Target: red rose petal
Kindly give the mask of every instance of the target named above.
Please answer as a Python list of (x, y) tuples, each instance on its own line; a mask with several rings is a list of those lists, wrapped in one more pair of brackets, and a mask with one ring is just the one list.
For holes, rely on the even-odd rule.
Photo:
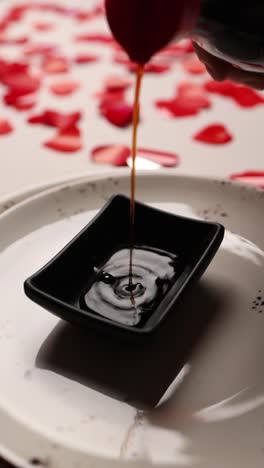
[(26, 56), (45, 56), (53, 54), (53, 56), (56, 51), (56, 46), (51, 44), (30, 44), (23, 50), (23, 54)]
[(133, 106), (130, 105), (125, 103), (119, 103), (121, 104), (105, 105), (102, 110), (102, 114), (110, 123), (114, 125), (122, 128), (127, 126), (131, 124), (133, 119)]
[(32, 109), (37, 103), (37, 95), (35, 94), (25, 94), (27, 95), (20, 96), (16, 98), (13, 102), (13, 104), (9, 104), (16, 108), (17, 110), (22, 111), (26, 111)]
[(51, 23), (47, 22), (36, 22), (33, 24), (33, 28), (37, 31), (40, 32), (44, 32), (52, 30), (54, 27), (55, 26)]
[(69, 81), (62, 81), (51, 84), (49, 88), (51, 92), (55, 95), (60, 96), (65, 96), (73, 94), (76, 91), (80, 88), (80, 83), (76, 81), (72, 81), (68, 80)]
[(167, 100), (160, 100), (156, 101), (155, 105), (160, 109), (164, 109), (168, 111), (172, 117), (184, 117), (197, 115), (201, 110), (211, 108), (211, 103), (206, 94), (203, 88), (199, 85), (187, 82), (185, 82), (178, 85), (177, 91), (177, 95), (171, 99)]
[(171, 100), (162, 100), (156, 101), (156, 106), (157, 108), (167, 110), (170, 114), (171, 116), (176, 117), (182, 117), (193, 116), (198, 114), (200, 110), (200, 107), (198, 107), (185, 99), (177, 98), (175, 98)]
[(74, 126), (70, 126), (59, 130), (56, 136), (50, 140), (44, 143), (44, 146), (50, 149), (61, 152), (65, 152), (70, 153), (79, 151), (82, 147), (81, 134), (78, 128)]
[(15, 22), (17, 22), (23, 19), (23, 17), (27, 10), (29, 5), (27, 4), (24, 5), (16, 6), (11, 7), (8, 12), (5, 19), (8, 23)]
[(118, 76), (111, 76), (107, 78), (106, 78), (104, 82), (104, 88), (108, 91), (112, 92), (113, 91), (124, 91), (131, 87), (133, 83), (131, 79)]
[(0, 135), (6, 135), (12, 132), (13, 131), (13, 127), (12, 126), (7, 119), (1, 118), (0, 119)]
[(8, 62), (4, 59), (0, 59), (0, 69), (1, 81), (5, 75), (14, 74), (23, 74), (28, 73), (29, 69), (29, 64), (24, 62)]
[(132, 81), (126, 77), (115, 76), (111, 76), (106, 79), (104, 83), (104, 87), (102, 91), (96, 93), (96, 96), (99, 100), (99, 108), (101, 115), (105, 118), (112, 124), (121, 128), (127, 126), (131, 124), (133, 119), (133, 106), (126, 102), (126, 98), (125, 93), (128, 88), (132, 85)]
[(179, 158), (176, 154), (169, 152), (167, 152), (156, 150), (142, 148), (138, 148), (137, 153), (138, 156), (142, 158), (147, 159), (154, 162), (159, 164), (164, 167), (174, 167), (179, 164)]
[(4, 73), (1, 80), (4, 85), (9, 87), (12, 90), (18, 93), (23, 94), (28, 94), (36, 92), (39, 88), (41, 83), (40, 77), (33, 75), (28, 72), (22, 72), (8, 71)]
[(239, 105), (242, 107), (254, 107), (260, 104), (264, 104), (264, 99), (259, 93), (252, 89), (246, 86), (240, 85), (227, 80), (223, 82), (217, 82), (210, 80), (205, 83), (204, 88), (209, 92), (231, 98)]
[(107, 107), (119, 104), (125, 104), (126, 102), (125, 94), (123, 90), (119, 90), (113, 91), (104, 90), (100, 92), (97, 92), (94, 96), (100, 100), (99, 108), (102, 110)]
[(99, 56), (94, 54), (80, 53), (75, 56), (74, 61), (77, 64), (85, 64), (94, 63), (98, 61), (99, 60)]
[(235, 180), (244, 183), (254, 185), (260, 188), (264, 188), (264, 172), (262, 171), (245, 171), (245, 172), (233, 174), (230, 177), (231, 180)]
[(61, 73), (65, 73), (69, 71), (69, 65), (68, 61), (65, 57), (59, 56), (47, 56), (46, 58), (45, 56), (43, 63), (42, 68), (44, 72), (50, 74)]
[(175, 98), (170, 100), (156, 101), (156, 105), (158, 108), (167, 110), (172, 116), (177, 117), (181, 117), (194, 116), (198, 114), (203, 109), (209, 108), (211, 105), (210, 101), (205, 98), (201, 97), (195, 97), (191, 98), (183, 96), (179, 96)]
[(127, 160), (131, 153), (130, 148), (124, 145), (116, 145), (110, 145), (100, 146), (93, 149), (91, 153), (91, 157), (94, 162), (102, 164), (110, 164), (114, 166), (127, 166)]
[(80, 34), (75, 37), (76, 42), (91, 42), (108, 45), (112, 45), (116, 44), (116, 42), (112, 36), (108, 34), (100, 33), (83, 33), (85, 34)]
[(205, 73), (206, 72), (206, 68), (204, 64), (195, 56), (194, 56), (183, 61), (182, 64), (183, 67), (186, 72), (193, 75), (200, 75)]
[[(171, 68), (172, 67), (168, 64), (164, 64), (160, 63), (151, 62), (146, 65), (144, 70), (146, 74), (147, 73), (162, 74), (168, 72)], [(130, 70), (133, 71), (135, 70)]]
[(81, 117), (81, 112), (66, 113), (58, 112), (50, 110), (46, 110), (41, 114), (33, 116), (28, 119), (28, 123), (35, 124), (41, 124), (54, 127), (61, 129), (70, 127), (74, 127), (77, 124)]
[(205, 128), (196, 134), (193, 138), (197, 141), (209, 144), (213, 144), (218, 145), (225, 144), (230, 142), (234, 139), (230, 133), (224, 125), (218, 124), (213, 124), (215, 125), (210, 125)]
[[(98, 163), (103, 164), (111, 164), (115, 166), (127, 166), (127, 161), (131, 155), (131, 151), (129, 147), (125, 145), (114, 144), (110, 145), (101, 146), (94, 148), (91, 154), (92, 160)], [(155, 150), (143, 148), (138, 148), (137, 153), (138, 157), (146, 159), (165, 167), (175, 167), (179, 162), (179, 157), (174, 153)]]
[(37, 101), (37, 97), (36, 93), (29, 93), (22, 89), (10, 88), (8, 92), (3, 96), (3, 99), (6, 105), (15, 107), (18, 110), (24, 111), (28, 110), (32, 108), (36, 105)]
[(29, 40), (27, 36), (23, 36), (15, 38), (9, 38), (4, 36), (6, 35), (0, 35), (0, 44), (3, 45), (22, 45), (28, 42)]

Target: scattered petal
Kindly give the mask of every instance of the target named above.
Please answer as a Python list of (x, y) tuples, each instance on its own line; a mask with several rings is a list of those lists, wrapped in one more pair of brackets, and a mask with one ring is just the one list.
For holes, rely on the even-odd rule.
[(112, 92), (113, 91), (124, 91), (131, 87), (133, 83), (131, 79), (125, 77), (115, 76), (109, 76), (104, 82), (104, 88), (108, 91)]
[(196, 57), (198, 56), (194, 56), (192, 57), (187, 59), (183, 61), (182, 60), (182, 65), (185, 71), (190, 74), (195, 75), (200, 75), (206, 73), (206, 68), (204, 64)]
[(88, 64), (97, 62), (99, 60), (99, 56), (94, 54), (82, 53), (80, 53), (75, 56), (74, 61), (77, 64)]
[(56, 51), (56, 46), (52, 44), (29, 44), (23, 51), (24, 55), (29, 57), (32, 56), (50, 56), (52, 53), (54, 57), (54, 55)]
[(10, 70), (3, 74), (1, 80), (4, 85), (8, 87), (13, 91), (19, 93), (20, 95), (24, 94), (28, 94), (36, 92), (40, 88), (41, 82), (40, 76), (32, 75), (29, 71), (18, 72)]
[(138, 148), (137, 152), (137, 156), (154, 162), (164, 167), (174, 167), (178, 165), (180, 160), (179, 161), (179, 157), (175, 154), (171, 152), (167, 152), (156, 150), (142, 148)]
[(21, 94), (11, 91), (4, 96), (4, 101), (8, 106), (12, 106), (18, 110), (21, 111), (26, 111), (32, 109), (37, 103), (37, 96), (35, 93), (27, 94)]
[(124, 103), (105, 105), (102, 110), (101, 112), (104, 117), (112, 124), (116, 126), (121, 128), (126, 127), (132, 123), (133, 117), (133, 106), (128, 104)]
[(197, 141), (209, 144), (219, 145), (226, 144), (232, 141), (233, 137), (224, 125), (218, 124), (214, 124), (208, 126), (199, 132), (195, 135), (194, 135), (193, 139)]
[(41, 114), (32, 116), (28, 119), (28, 123), (35, 124), (41, 124), (62, 129), (76, 126), (81, 117), (81, 112), (66, 113), (58, 112), (50, 110), (46, 110)]
[[(125, 145), (114, 144), (110, 145), (100, 146), (93, 149), (91, 156), (94, 161), (98, 163), (111, 164), (115, 166), (126, 166), (131, 156), (131, 149)], [(151, 161), (164, 167), (175, 167), (179, 162), (179, 157), (174, 153), (142, 148), (138, 148), (137, 155), (141, 160), (144, 159)]]
[(42, 70), (46, 73), (51, 74), (61, 73), (65, 73), (69, 71), (69, 65), (68, 61), (65, 57), (61, 56), (45, 56), (44, 59), (42, 66)]
[(158, 100), (155, 104), (157, 108), (165, 110), (173, 117), (181, 117), (194, 116), (200, 113), (203, 109), (207, 109), (211, 107), (211, 103), (206, 94), (203, 88), (199, 85), (187, 82), (184, 82), (178, 85), (177, 92), (176, 96), (171, 99), (167, 100)]
[(242, 183), (254, 185), (260, 188), (264, 188), (264, 171), (244, 171), (246, 172), (238, 173), (234, 174), (229, 177), (231, 178), (229, 179), (238, 181)]
[(200, 111), (201, 108), (195, 104), (192, 103), (192, 101), (185, 98), (181, 98), (177, 97), (179, 98), (174, 98), (170, 100), (160, 100), (156, 101), (156, 107), (160, 109), (165, 110), (173, 117), (182, 117), (193, 116), (197, 115)]
[(110, 164), (114, 166), (127, 166), (127, 160), (131, 153), (130, 148), (124, 145), (106, 145), (104, 146), (100, 146), (93, 149), (91, 153), (91, 157), (94, 162), (102, 164)]
[(76, 42), (90, 42), (108, 45), (115, 45), (116, 43), (115, 39), (110, 35), (109, 34), (101, 33), (83, 33), (85, 34), (80, 34), (75, 37)]
[(76, 81), (65, 80), (65, 81), (56, 82), (50, 85), (49, 89), (54, 95), (61, 96), (65, 96), (73, 94), (76, 91), (80, 88), (80, 83)]
[(50, 149), (60, 152), (65, 152), (70, 153), (79, 151), (82, 147), (81, 134), (79, 129), (75, 126), (69, 126), (71, 127), (66, 127), (59, 130), (56, 136), (44, 143), (44, 146)]
[(9, 38), (4, 35), (0, 35), (0, 45), (22, 45), (26, 44), (29, 40), (27, 36), (23, 36), (14, 38)]
[(9, 122), (7, 119), (1, 118), (0, 119), (0, 135), (6, 135), (12, 132), (13, 131), (13, 127)]
[(261, 94), (254, 90), (246, 86), (240, 85), (227, 80), (223, 82), (217, 82), (210, 80), (205, 83), (204, 87), (206, 91), (233, 99), (236, 103), (242, 107), (250, 108), (264, 103), (264, 99)]
[[(154, 61), (147, 64), (144, 69), (145, 73), (162, 74), (167, 72), (170, 71), (171, 67), (170, 64), (160, 63), (155, 63)], [(130, 69), (132, 71), (137, 71), (135, 70), (139, 67), (137, 65), (133, 65)]]
[(95, 94), (99, 101), (99, 110), (102, 116), (112, 124), (118, 127), (122, 128), (127, 126), (131, 124), (133, 119), (133, 106), (127, 102), (125, 94), (127, 90), (132, 85), (132, 81), (126, 77), (110, 76), (105, 80), (103, 90)]
[(47, 22), (43, 22), (39, 21), (40, 22), (36, 22), (32, 25), (35, 30), (35, 31), (42, 32), (46, 32), (51, 30), (54, 29), (54, 25), (51, 23)]

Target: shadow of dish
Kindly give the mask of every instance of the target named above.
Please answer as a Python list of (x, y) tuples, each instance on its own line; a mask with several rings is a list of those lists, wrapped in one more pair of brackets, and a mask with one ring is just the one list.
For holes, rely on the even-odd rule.
[(62, 321), (57, 325), (41, 346), (36, 359), (36, 367), (54, 372), (117, 400), (127, 403), (141, 410), (149, 410), (156, 407), (169, 387), (188, 361), (210, 326), (218, 316), (221, 303), (221, 297), (213, 288), (207, 287), (201, 282), (193, 288), (185, 299), (178, 307), (174, 314), (151, 339), (139, 345), (129, 341), (127, 342), (100, 335), (89, 329), (83, 330)]

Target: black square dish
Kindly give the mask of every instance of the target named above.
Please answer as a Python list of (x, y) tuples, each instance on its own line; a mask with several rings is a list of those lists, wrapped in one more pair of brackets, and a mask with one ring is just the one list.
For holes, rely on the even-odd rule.
[[(133, 241), (135, 249), (133, 256), (133, 282), (129, 283), (129, 258), (130, 236), (129, 211), (130, 199), (122, 195), (116, 195), (108, 201), (101, 211), (60, 253), (38, 272), (25, 281), (24, 287), (26, 295), (35, 302), (60, 318), (84, 327), (92, 327), (100, 332), (137, 337), (150, 335), (173, 315), (177, 314), (177, 303), (188, 286), (199, 279), (209, 265), (221, 244), (224, 234), (224, 227), (219, 224), (197, 220), (171, 214), (136, 202), (136, 218)], [(109, 311), (109, 306), (116, 297), (117, 293), (118, 299), (115, 310), (117, 314), (113, 317)], [(105, 306), (101, 308), (100, 301), (103, 296)]]

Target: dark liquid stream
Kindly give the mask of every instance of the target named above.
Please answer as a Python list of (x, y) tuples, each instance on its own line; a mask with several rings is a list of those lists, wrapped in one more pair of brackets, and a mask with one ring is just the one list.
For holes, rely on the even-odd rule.
[(136, 181), (136, 165), (137, 143), (137, 139), (138, 127), (140, 111), (140, 98), (141, 86), (144, 73), (144, 68), (143, 64), (138, 66), (137, 74), (134, 103), (133, 120), (132, 149), (132, 160), (131, 183), (131, 188), (130, 211), (130, 248), (129, 271), (129, 284), (131, 295), (131, 301), (133, 305), (134, 299), (132, 278), (133, 276), (133, 255), (134, 239), (135, 217), (135, 203)]
[(120, 250), (113, 255), (102, 268), (94, 267), (96, 279), (82, 299), (84, 306), (96, 313), (126, 326), (140, 326), (143, 320), (153, 312), (168, 290), (175, 275), (175, 268), (176, 256), (169, 253), (145, 247), (135, 247), (135, 209), (136, 175), (137, 137), (140, 111), (140, 95), (144, 69), (144, 65), (138, 65), (134, 101), (132, 147), (132, 160), (131, 183), (129, 248)]

